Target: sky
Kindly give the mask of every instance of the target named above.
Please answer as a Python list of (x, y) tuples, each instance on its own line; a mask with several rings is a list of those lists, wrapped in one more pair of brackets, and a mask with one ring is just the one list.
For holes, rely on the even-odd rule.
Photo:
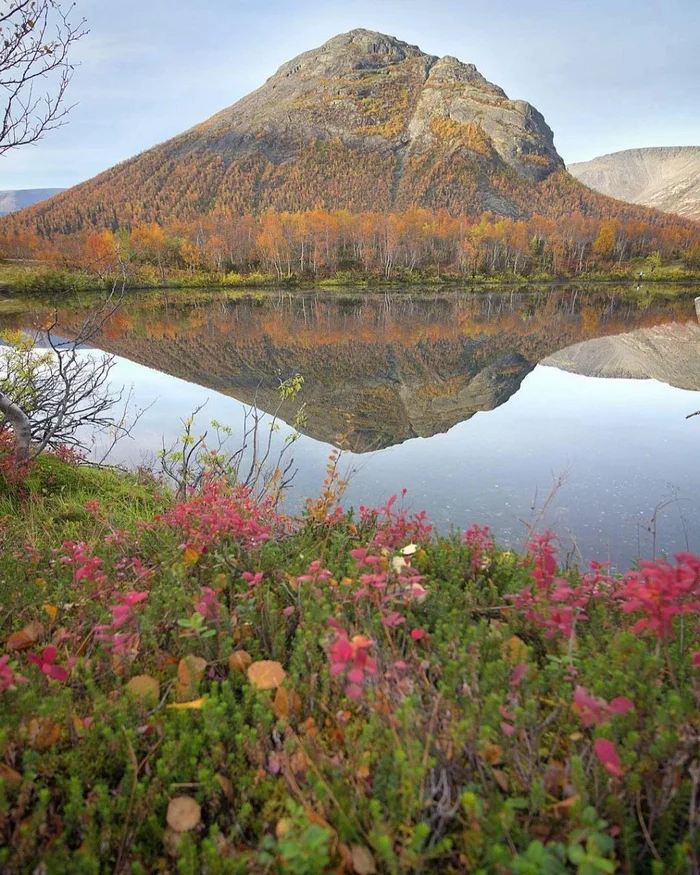
[(65, 128), (49, 133), (41, 143), (0, 156), (0, 189), (71, 186), (198, 123), (261, 85), (282, 63), (340, 33), (359, 27), (386, 32), (436, 55), (452, 55), (476, 65), (486, 78), (501, 86), (511, 98), (527, 100), (541, 111), (554, 132), (556, 148), (568, 164), (626, 148), (671, 145), (700, 145), (700, 0), (382, 0), (76, 0), (76, 11), (86, 18), (91, 32), (75, 48), (73, 58), (78, 64), (68, 97), (74, 105)]

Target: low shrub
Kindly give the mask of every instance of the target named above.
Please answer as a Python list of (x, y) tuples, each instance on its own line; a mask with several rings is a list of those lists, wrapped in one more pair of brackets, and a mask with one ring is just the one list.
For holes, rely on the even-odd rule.
[(487, 530), (474, 527), (461, 536), (436, 537), (424, 515), (410, 515), (398, 500), (353, 514), (315, 502), (296, 520), (219, 482), (176, 504), (146, 479), (84, 469), (48, 456), (31, 471), (21, 495), (9, 484), (0, 495), (0, 634), (4, 648), (0, 661), (0, 867), (4, 873), (290, 872), (677, 873), (698, 872), (700, 559), (687, 553), (613, 577), (604, 566), (563, 572), (557, 567), (556, 540), (549, 532), (533, 540), (524, 557), (498, 548)]

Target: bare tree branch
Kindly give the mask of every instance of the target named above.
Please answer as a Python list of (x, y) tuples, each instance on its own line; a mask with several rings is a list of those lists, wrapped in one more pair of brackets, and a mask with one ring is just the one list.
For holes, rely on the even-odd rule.
[(62, 126), (72, 106), (66, 103), (66, 92), (76, 65), (68, 59), (73, 45), (88, 33), (84, 19), (74, 20), (75, 4), (66, 5), (58, 0), (0, 0), (0, 92), (4, 105), (0, 110), (0, 155), (14, 148), (36, 142), (47, 132)]

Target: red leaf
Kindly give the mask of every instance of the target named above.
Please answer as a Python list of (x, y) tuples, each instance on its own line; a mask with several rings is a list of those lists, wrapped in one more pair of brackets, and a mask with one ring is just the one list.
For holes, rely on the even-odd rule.
[(607, 739), (601, 738), (596, 740), (594, 747), (595, 752), (605, 769), (614, 776), (621, 777), (623, 774), (619, 757), (615, 745)]
[(611, 712), (620, 715), (626, 714), (630, 710), (634, 708), (634, 703), (629, 699), (625, 697), (618, 697), (610, 701), (609, 706)]

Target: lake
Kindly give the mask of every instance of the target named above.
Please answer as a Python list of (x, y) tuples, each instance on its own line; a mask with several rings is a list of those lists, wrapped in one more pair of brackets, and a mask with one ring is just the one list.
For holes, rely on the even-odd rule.
[[(254, 403), (269, 414), (278, 409), (282, 427), (273, 435), (276, 448), (284, 441), (301, 402), (305, 403), (305, 424), (292, 452), (298, 472), (286, 503), (293, 510), (319, 491), (332, 447), (343, 449), (341, 468), (353, 472), (344, 505), (377, 504), (406, 487), (405, 504), (424, 511), (441, 531), (477, 523), (489, 525), (502, 543), (520, 549), (530, 528), (552, 528), (560, 535), (562, 552), (574, 561), (601, 559), (622, 568), (638, 558), (685, 549), (700, 551), (700, 417), (685, 418), (700, 408), (700, 329), (691, 296), (564, 289), (535, 293), (509, 291), (422, 293), (393, 292), (263, 293), (240, 297), (199, 291), (130, 295), (97, 337), (94, 345), (117, 356), (112, 384), (133, 386), (135, 406), (147, 408), (131, 437), (117, 445), (113, 461), (130, 465), (153, 463), (159, 447), (171, 444), (182, 430), (181, 420), (203, 404), (196, 425), (203, 431), (213, 419), (240, 431), (244, 408)], [(0, 317), (0, 326), (28, 328), (45, 324), (46, 312), (34, 305), (25, 313)], [(279, 404), (278, 382), (299, 373), (305, 382), (297, 401)], [(69, 334), (81, 321), (79, 309), (62, 306), (58, 324)]]

